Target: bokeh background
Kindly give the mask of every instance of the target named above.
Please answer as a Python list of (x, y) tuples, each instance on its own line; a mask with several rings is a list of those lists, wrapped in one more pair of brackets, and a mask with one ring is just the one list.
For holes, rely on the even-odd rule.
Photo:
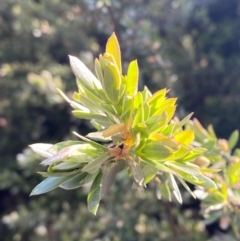
[(72, 131), (77, 131), (83, 135), (92, 130), (89, 124), (71, 116), (71, 109), (57, 93), (56, 87), (61, 89), (70, 96), (76, 88), (75, 79), (69, 66), (68, 54), (78, 57), (92, 70), (94, 58), (104, 51), (104, 47), (109, 36), (114, 30), (121, 45), (123, 62), (125, 67), (130, 60), (138, 59), (140, 70), (140, 89), (146, 84), (152, 92), (164, 87), (170, 88), (169, 96), (178, 96), (178, 116), (194, 111), (195, 115), (205, 126), (213, 124), (219, 137), (227, 138), (233, 130), (240, 129), (240, 14), (240, 0), (111, 0), (28, 0), (0, 0), (0, 169), (0, 241), (156, 241), (160, 240), (165, 241), (231, 241), (231, 229), (222, 230), (217, 222), (211, 225), (205, 224), (200, 214), (199, 202), (184, 194), (184, 205), (157, 200), (154, 187), (150, 187), (144, 192), (133, 190), (131, 180), (124, 174), (119, 175), (107, 198), (102, 201), (98, 214), (94, 216), (87, 211), (86, 202), (86, 192), (84, 188), (71, 191), (55, 190), (45, 195), (29, 197), (31, 190), (43, 178), (35, 172), (40, 171), (39, 157), (31, 152), (27, 145), (40, 142), (53, 143), (68, 139), (73, 139)]

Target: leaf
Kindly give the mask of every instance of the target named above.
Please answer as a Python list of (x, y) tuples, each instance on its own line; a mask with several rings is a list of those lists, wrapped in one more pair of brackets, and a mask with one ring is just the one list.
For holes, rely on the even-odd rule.
[(101, 196), (100, 199), (103, 199), (104, 197), (107, 193), (113, 183), (117, 173), (118, 173), (123, 170), (126, 165), (126, 162), (124, 161), (120, 161), (118, 162), (112, 166), (110, 170), (105, 173), (104, 174), (102, 184)]
[(126, 93), (130, 95), (130, 96), (134, 96), (137, 92), (138, 88), (138, 81), (139, 73), (137, 60), (135, 60), (131, 62), (128, 68), (127, 75), (127, 82)]
[(193, 114), (193, 112), (189, 114), (177, 124), (175, 129), (179, 129), (183, 127), (186, 123), (188, 123)]
[(134, 109), (138, 109), (139, 107), (143, 102), (143, 97), (141, 93), (142, 92), (139, 92), (134, 96), (133, 101), (133, 105)]
[(101, 83), (100, 82), (85, 65), (77, 58), (73, 56), (69, 56), (70, 62), (71, 67), (76, 77), (80, 80), (82, 85), (88, 89), (89, 91), (93, 91), (95, 86), (98, 88), (96, 89), (102, 89)]
[(104, 110), (104, 112), (108, 114), (109, 115), (117, 115), (117, 111), (112, 104), (104, 103), (101, 104), (101, 105)]
[(146, 103), (142, 103), (139, 107), (133, 122), (133, 126), (137, 125), (139, 123), (143, 123), (149, 118), (150, 108), (148, 104)]
[(96, 57), (95, 62), (95, 71), (98, 78), (103, 85), (103, 75), (100, 63), (98, 59)]
[(231, 136), (230, 136), (228, 141), (229, 147), (231, 150), (235, 147), (239, 139), (239, 131), (238, 130), (234, 130), (236, 131), (232, 132)]
[(145, 87), (144, 85), (144, 90), (142, 91), (143, 99), (144, 101), (149, 99), (152, 95), (152, 94), (146, 85)]
[(50, 150), (53, 145), (52, 144), (48, 144), (39, 143), (30, 145), (28, 146), (36, 153), (42, 156), (42, 157), (49, 158), (53, 156), (55, 153), (56, 155), (56, 151)]
[(183, 131), (179, 133), (174, 137), (176, 141), (180, 142), (181, 144), (185, 144), (187, 145), (191, 143), (194, 139), (194, 132), (190, 130), (186, 130), (184, 131)]
[(161, 108), (161, 104), (162, 104), (165, 98), (167, 91), (168, 90), (164, 89), (158, 91), (147, 100), (149, 101), (147, 101), (150, 107), (150, 115), (152, 115), (156, 112), (155, 111), (160, 109)]
[(129, 166), (135, 182), (140, 186), (144, 186), (144, 177), (140, 166), (137, 162), (130, 159), (127, 159), (127, 162)]
[(94, 214), (95, 215), (96, 215), (100, 200), (101, 195), (102, 183), (103, 174), (102, 172), (98, 172), (100, 173), (98, 174), (93, 182), (91, 187), (87, 198), (88, 206), (88, 210)]
[(104, 128), (105, 127), (96, 121), (97, 120), (92, 119), (90, 122), (95, 129), (99, 131), (103, 130)]
[(113, 33), (108, 40), (106, 46), (106, 52), (113, 55), (114, 58), (118, 67), (119, 73), (122, 73), (121, 58), (121, 56), (120, 47), (116, 36), (115, 33)]
[(143, 104), (139, 104), (141, 105), (139, 106), (133, 121), (133, 126), (135, 126), (139, 123), (143, 123), (144, 121), (144, 115)]
[(193, 130), (196, 135), (200, 140), (204, 140), (204, 139), (209, 137), (209, 136), (208, 132), (204, 129), (200, 122), (195, 118), (193, 120)]
[(226, 177), (230, 185), (233, 185), (240, 182), (240, 162), (236, 162), (238, 163), (230, 163), (232, 164), (228, 166), (226, 170)]
[(142, 149), (142, 153), (149, 159), (151, 159), (157, 161), (164, 160), (170, 155), (174, 152), (170, 150), (170, 149), (162, 145), (162, 142), (160, 142), (154, 141), (156, 142), (151, 142), (147, 143), (145, 147)]
[(83, 144), (76, 144), (78, 145), (74, 145), (66, 147), (62, 149), (54, 155), (51, 157), (41, 162), (42, 165), (47, 165), (54, 164), (52, 163), (58, 162), (65, 158), (72, 153), (77, 150), (81, 148), (83, 148), (86, 146)]
[(44, 177), (58, 177), (67, 176), (73, 174), (75, 174), (79, 172), (79, 170), (74, 170), (74, 171), (58, 172), (49, 172), (51, 173), (47, 172), (36, 172), (39, 174)]
[(142, 170), (142, 173), (144, 177), (144, 183), (146, 184), (152, 180), (155, 176), (159, 170), (155, 167), (151, 166), (153, 165), (148, 164), (147, 165), (146, 164)]
[(217, 139), (215, 132), (212, 125), (209, 125), (208, 128), (207, 128), (209, 133), (213, 139)]
[(185, 161), (184, 162), (193, 160), (197, 157), (201, 155), (207, 151), (205, 148), (194, 148), (194, 149), (190, 151), (185, 155), (187, 156), (184, 156), (181, 160), (181, 161)]
[(217, 188), (216, 184), (209, 178), (203, 175), (201, 172), (197, 175), (193, 175), (185, 172), (179, 171), (177, 171), (177, 174), (187, 181), (193, 184), (198, 186), (202, 186), (208, 188)]
[(74, 116), (75, 116), (82, 119), (95, 119), (97, 121), (109, 121), (108, 117), (104, 115), (102, 115), (95, 113), (91, 112), (87, 112), (79, 110), (73, 110), (72, 112)]
[(210, 149), (214, 148), (215, 145), (217, 141), (216, 139), (207, 139), (206, 141), (206, 138), (205, 141), (207, 142), (203, 143), (202, 147), (207, 149), (208, 150), (212, 150)]
[(163, 114), (151, 117), (145, 122), (146, 124), (150, 129), (151, 134), (149, 135), (152, 135), (161, 131), (161, 129), (162, 129), (166, 126), (167, 122), (167, 115), (165, 111)]
[(79, 173), (79, 174), (73, 177), (62, 183), (59, 187), (64, 189), (69, 190), (77, 188), (83, 185), (85, 179), (88, 174), (86, 173)]
[(188, 164), (173, 161), (171, 162), (166, 162), (165, 164), (170, 167), (176, 169), (174, 170), (179, 170), (183, 172), (188, 173), (190, 175), (191, 175), (195, 176), (200, 174), (200, 170), (199, 170), (198, 166), (192, 165), (194, 164), (186, 163)]
[(76, 93), (74, 93), (74, 97), (75, 96), (77, 95), (80, 102), (86, 107), (88, 107), (86, 108), (88, 109), (83, 112), (92, 112), (97, 113), (95, 114), (105, 115), (104, 110), (104, 108), (102, 108), (101, 103), (103, 101), (99, 101), (97, 102), (86, 96)]
[(97, 169), (101, 167), (102, 164), (110, 158), (110, 156), (108, 152), (106, 153), (105, 153), (89, 163), (82, 169), (82, 172), (87, 172), (91, 174), (97, 171)]
[(187, 184), (181, 177), (177, 176), (178, 179), (185, 188), (192, 196), (195, 200), (196, 198), (196, 197), (194, 193), (189, 187)]
[(182, 204), (182, 198), (181, 193), (179, 189), (176, 181), (173, 175), (171, 174), (169, 174), (170, 180), (169, 178), (171, 189), (172, 187), (173, 193), (179, 203)]
[(58, 164), (53, 166), (52, 169), (53, 171), (57, 171), (72, 170), (80, 167), (81, 165), (82, 167), (82, 162), (81, 162), (65, 161), (63, 162), (62, 162)]
[(169, 187), (167, 183), (162, 183), (162, 182), (158, 184), (158, 188), (160, 192), (160, 196), (159, 199), (161, 199), (163, 197), (169, 201), (171, 202), (172, 201), (171, 196), (171, 192)]
[(145, 159), (143, 158), (140, 160), (146, 163), (147, 164), (149, 164), (156, 168), (160, 171), (170, 173), (176, 174), (177, 173), (166, 166), (165, 165), (153, 160), (149, 159), (148, 160), (145, 156)]
[(171, 161), (178, 160), (182, 158), (184, 158), (185, 155), (189, 152), (189, 148), (186, 146), (181, 146), (181, 147), (165, 159), (165, 161)]
[(89, 133), (86, 137), (90, 138), (91, 139), (96, 141), (107, 142), (111, 141), (111, 138), (109, 137), (103, 137), (103, 132), (101, 131), (99, 132), (95, 132)]
[(122, 112), (121, 117), (121, 118), (132, 108), (133, 104), (133, 97), (130, 96), (126, 94), (123, 96)]
[(82, 144), (79, 144), (65, 147), (58, 152), (54, 156), (47, 159), (42, 162), (41, 164), (48, 165), (55, 163), (58, 163), (59, 161), (72, 162), (79, 163), (88, 162), (92, 160), (94, 158), (102, 153), (102, 150), (96, 149), (93, 145), (86, 143)]
[[(163, 109), (164, 113), (165, 111), (167, 115), (167, 123), (170, 122), (170, 121), (173, 117), (175, 113), (176, 109), (176, 106), (167, 106)], [(174, 124), (175, 126), (175, 123)]]
[(134, 132), (137, 133), (141, 133), (141, 138), (145, 138), (143, 137), (148, 138), (149, 136), (149, 131), (148, 127), (144, 124), (142, 123), (138, 123), (134, 128)]
[(124, 131), (126, 129), (126, 125), (124, 124), (114, 124), (112, 125), (102, 132), (102, 136), (106, 138), (107, 137), (109, 137), (117, 134)]
[(105, 150), (109, 149), (107, 147), (102, 145), (87, 138), (75, 132), (72, 133), (75, 135), (84, 141), (84, 142), (88, 143), (98, 149)]
[(75, 175), (66, 175), (68, 176), (54, 177), (49, 177), (44, 180), (33, 189), (30, 195), (30, 196), (42, 194), (50, 191), (57, 188), (58, 186), (67, 180), (73, 177)]
[(120, 75), (118, 71), (114, 65), (109, 63), (105, 68), (104, 71), (103, 86), (106, 93), (109, 99), (114, 103), (118, 103), (120, 96), (120, 91), (121, 79)]
[(204, 199), (204, 203), (205, 203), (209, 206), (211, 205), (215, 205), (223, 203), (225, 200), (226, 202), (226, 200), (222, 193), (221, 193), (217, 190), (215, 190)]

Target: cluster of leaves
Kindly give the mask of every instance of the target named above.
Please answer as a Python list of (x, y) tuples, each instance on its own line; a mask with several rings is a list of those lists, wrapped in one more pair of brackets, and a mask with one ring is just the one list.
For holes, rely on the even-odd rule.
[(239, 223), (240, 205), (240, 193), (239, 189), (240, 179), (240, 149), (234, 149), (239, 139), (239, 133), (236, 129), (230, 136), (228, 140), (222, 139), (218, 139), (211, 125), (207, 130), (203, 128), (201, 124), (195, 119), (193, 121), (189, 121), (186, 127), (188, 129), (192, 129), (195, 134), (195, 145), (209, 149), (206, 153), (194, 161), (199, 165), (207, 167), (211, 164), (211, 169), (222, 170), (215, 173), (209, 173), (209, 177), (217, 184), (217, 188), (213, 188), (207, 189), (197, 188), (194, 192), (198, 198), (202, 200), (201, 204), (202, 208), (202, 212), (205, 218), (205, 222), (208, 224), (220, 219), (220, 227), (223, 229), (227, 229), (231, 224), (234, 234), (235, 232), (235, 237), (240, 238), (240, 230), (237, 223)]
[(35, 144), (31, 146), (34, 151), (46, 158), (41, 164), (49, 166), (47, 172), (39, 173), (48, 178), (34, 188), (31, 194), (35, 195), (44, 193), (59, 187), (66, 189), (73, 189), (87, 184), (91, 184), (88, 196), (88, 207), (90, 211), (96, 214), (99, 203), (110, 187), (117, 173), (126, 168), (137, 185), (143, 187), (152, 180), (156, 183), (162, 195), (171, 200), (172, 193), (181, 204), (182, 198), (176, 179), (195, 197), (187, 182), (199, 186), (216, 189), (216, 184), (205, 174), (217, 171), (196, 164), (196, 159), (203, 155), (208, 149), (192, 145), (194, 138), (194, 130), (184, 128), (189, 121), (192, 114), (185, 117), (182, 121), (174, 120), (176, 98), (166, 98), (167, 90), (163, 89), (153, 94), (145, 87), (143, 91), (138, 91), (138, 68), (137, 61), (132, 61), (128, 68), (126, 76), (122, 74), (121, 57), (119, 45), (114, 33), (109, 39), (106, 46), (106, 53), (95, 60), (96, 78), (84, 64), (77, 58), (70, 56), (70, 63), (73, 71), (77, 78), (78, 92), (74, 93), (72, 101), (60, 91), (61, 95), (67, 100), (74, 109), (73, 114), (77, 117), (90, 120), (97, 132), (91, 133), (84, 137), (75, 133), (82, 141), (65, 141), (55, 145), (47, 144)]

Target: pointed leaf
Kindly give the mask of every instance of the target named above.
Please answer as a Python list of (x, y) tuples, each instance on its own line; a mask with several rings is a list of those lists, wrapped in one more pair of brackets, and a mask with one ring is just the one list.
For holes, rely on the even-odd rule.
[(76, 132), (73, 132), (74, 136), (75, 135), (81, 139), (85, 142), (88, 143), (98, 149), (105, 150), (109, 149), (105, 146), (91, 140), (81, 135)]
[(107, 137), (109, 137), (117, 134), (124, 131), (126, 129), (126, 125), (124, 124), (114, 124), (112, 125), (108, 128), (102, 132), (102, 136), (106, 138)]
[(131, 62), (128, 68), (127, 77), (127, 84), (126, 93), (130, 95), (130, 96), (134, 96), (137, 92), (138, 88), (138, 81), (139, 73), (137, 60), (135, 60)]
[(122, 73), (121, 58), (121, 56), (120, 47), (116, 36), (114, 32), (109, 39), (108, 39), (106, 47), (106, 52), (113, 55), (114, 58), (118, 67), (119, 73)]
[(194, 193), (187, 184), (181, 177), (177, 176), (178, 179), (185, 188), (192, 196), (195, 200), (196, 198), (196, 197)]
[(113, 64), (110, 64), (105, 67), (104, 71), (103, 86), (106, 93), (109, 99), (114, 103), (118, 103), (118, 102), (120, 95), (120, 91), (121, 80), (120, 75), (116, 68)]
[(85, 65), (77, 58), (73, 56), (69, 56), (70, 62), (71, 67), (76, 77), (80, 80), (82, 85), (91, 91), (94, 90), (94, 85), (95, 87), (96, 85), (97, 89), (102, 89), (101, 83), (100, 82)]
[(82, 166), (82, 162), (81, 162), (66, 161), (62, 162), (58, 164), (53, 166), (52, 169), (54, 171), (63, 171), (72, 170), (78, 168)]
[(103, 121), (108, 121), (108, 117), (106, 116), (95, 113), (82, 111), (80, 110), (75, 110), (71, 112), (73, 113), (73, 115), (79, 118), (84, 119), (96, 119), (98, 122), (98, 120)]
[(231, 135), (229, 138), (228, 143), (229, 141), (228, 145), (229, 143), (229, 148), (232, 150), (236, 145), (239, 139), (239, 131), (237, 130), (235, 130)]
[(91, 174), (95, 172), (98, 168), (100, 168), (102, 164), (110, 158), (110, 157), (109, 153), (104, 153), (104, 154), (87, 164), (82, 170), (82, 172), (87, 172)]
[(100, 173), (98, 174), (93, 182), (89, 192), (87, 200), (88, 202), (88, 207), (89, 211), (96, 215), (100, 200), (101, 195), (102, 183), (103, 174), (102, 172), (98, 172)]
[(133, 176), (135, 182), (140, 186), (144, 186), (144, 177), (140, 166), (137, 162), (130, 159), (128, 159), (127, 162), (130, 167), (131, 172)]
[(67, 157), (68, 155), (81, 148), (83, 148), (83, 145), (79, 144), (78, 145), (74, 145), (66, 147), (62, 149), (54, 155), (51, 157), (41, 162), (42, 165), (48, 165), (52, 164), (56, 162), (58, 162)]
[(95, 71), (98, 78), (101, 83), (103, 84), (103, 75), (100, 63), (98, 59), (95, 59)]
[(52, 144), (48, 144), (39, 143), (30, 145), (28, 146), (36, 153), (42, 156), (43, 157), (47, 158), (52, 157), (55, 153), (56, 155), (56, 151), (50, 150), (53, 145)]
[(101, 198), (99, 199), (103, 199), (104, 197), (107, 193), (113, 183), (115, 178), (117, 174), (118, 173), (123, 170), (126, 165), (126, 162), (124, 161), (119, 161), (121, 162), (117, 162), (117, 164), (114, 164), (112, 168), (111, 166), (111, 169), (105, 173), (104, 174), (102, 183)]
[(175, 140), (181, 143), (181, 144), (185, 144), (187, 145), (191, 143), (194, 139), (194, 132), (190, 130), (185, 130), (187, 131), (183, 131), (181, 132), (176, 135), (175, 136)]
[(103, 132), (101, 131), (99, 132), (95, 132), (89, 133), (86, 137), (90, 138), (91, 139), (96, 141), (107, 142), (111, 141), (111, 138), (109, 137), (105, 137), (103, 136)]
[(166, 183), (162, 183), (162, 182), (158, 184), (158, 188), (160, 192), (159, 199), (163, 198), (162, 197), (166, 199), (171, 202), (172, 201), (171, 192), (168, 184)]
[(37, 195), (45, 193), (57, 188), (58, 186), (67, 180), (73, 177), (75, 175), (66, 175), (68, 176), (54, 177), (49, 177), (44, 180), (33, 189), (30, 195), (30, 196), (35, 195)]
[(142, 153), (149, 159), (151, 159), (157, 161), (164, 160), (170, 155), (174, 152), (167, 147), (162, 145), (162, 142), (158, 142), (156, 140), (155, 142), (151, 142), (147, 144), (146, 145), (142, 150)]
[(177, 129), (181, 128), (187, 123), (188, 123), (193, 114), (193, 112), (189, 114), (177, 124), (175, 129)]
[(58, 187), (60, 187), (64, 189), (69, 190), (77, 188), (83, 185), (85, 179), (88, 174), (86, 173), (79, 173), (79, 174), (69, 179), (63, 183)]
[(181, 193), (179, 189), (176, 181), (173, 175), (171, 174), (169, 174), (170, 179), (168, 180), (170, 180), (171, 188), (173, 189), (173, 193), (179, 203), (182, 204), (182, 198)]
[(142, 170), (142, 171), (144, 178), (144, 183), (146, 184), (152, 180), (155, 176), (159, 170), (155, 167), (151, 166), (153, 165), (147, 164)]

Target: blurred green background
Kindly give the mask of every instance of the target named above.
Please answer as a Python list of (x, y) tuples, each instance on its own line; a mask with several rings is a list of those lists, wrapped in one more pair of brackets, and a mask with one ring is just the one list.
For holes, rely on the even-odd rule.
[(152, 92), (164, 87), (170, 88), (169, 96), (178, 96), (178, 116), (194, 111), (195, 115), (204, 125), (213, 124), (219, 137), (227, 138), (233, 130), (240, 129), (240, 93), (240, 0), (114, 0), (110, 1), (106, 0), (1, 0), (0, 7), (0, 168), (0, 241), (91, 241), (155, 241), (159, 240), (168, 241), (231, 241), (230, 230), (222, 230), (217, 223), (206, 226), (199, 212), (199, 202), (191, 199), (187, 193), (184, 197), (184, 205), (157, 200), (154, 187), (149, 187), (144, 193), (132, 189), (132, 183), (124, 172), (119, 175), (107, 198), (104, 199), (96, 217), (89, 213), (86, 206), (86, 192), (84, 188), (71, 191), (58, 190), (39, 196), (29, 197), (31, 190), (42, 178), (35, 172), (40, 169), (38, 156), (32, 153), (27, 145), (40, 142), (53, 143), (74, 138), (71, 132), (75, 130), (84, 135), (92, 129), (89, 124), (71, 116), (71, 109), (57, 93), (56, 86), (71, 96), (76, 87), (75, 78), (69, 66), (68, 54), (78, 57), (92, 70), (94, 58), (103, 52), (108, 38), (114, 30), (121, 45), (124, 67), (131, 60), (138, 58), (140, 70), (140, 89), (146, 84)]

